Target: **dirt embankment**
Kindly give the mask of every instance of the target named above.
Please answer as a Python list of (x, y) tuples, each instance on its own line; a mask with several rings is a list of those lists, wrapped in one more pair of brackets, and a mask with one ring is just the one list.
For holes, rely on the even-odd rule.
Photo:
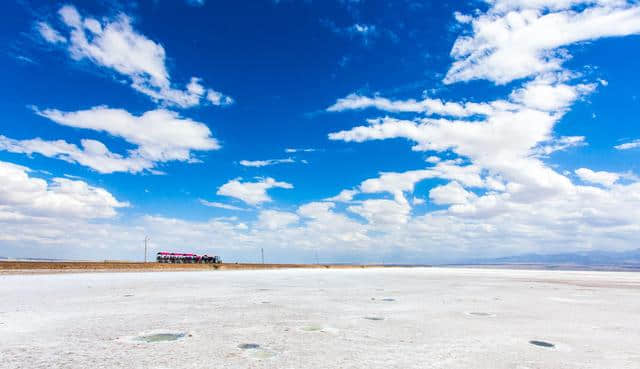
[(352, 265), (330, 264), (261, 264), (239, 263), (205, 264), (164, 264), (153, 262), (144, 263), (140, 262), (112, 261), (95, 262), (89, 261), (67, 261), (63, 262), (37, 261), (0, 261), (0, 274), (39, 273), (80, 272), (84, 272), (151, 271), (189, 271), (212, 270), (245, 270), (268, 269), (303, 268), (341, 269), (358, 268), (364, 268), (377, 267), (377, 265)]

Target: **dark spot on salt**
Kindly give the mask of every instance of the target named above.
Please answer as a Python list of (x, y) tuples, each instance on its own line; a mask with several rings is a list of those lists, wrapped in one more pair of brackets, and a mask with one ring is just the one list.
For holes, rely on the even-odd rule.
[(270, 304), (270, 302), (268, 301), (263, 301), (260, 303), (265, 304)]
[(364, 317), (364, 319), (375, 321), (380, 321), (385, 319), (382, 317)]
[(543, 341), (533, 340), (529, 341), (530, 344), (541, 347), (551, 348), (555, 347), (555, 345), (551, 343)]
[(257, 349), (261, 346), (259, 344), (251, 343), (246, 343), (238, 345), (238, 348), (245, 350), (248, 349)]
[(141, 341), (148, 343), (175, 341), (185, 337), (186, 333), (158, 333), (160, 334), (155, 334), (140, 336), (135, 339)]
[(122, 297), (132, 297), (135, 295), (131, 294), (126, 294)]
[(382, 301), (388, 302), (392, 302), (396, 300), (392, 298), (383, 298)]
[(484, 317), (491, 316), (494, 314), (483, 312), (470, 312), (467, 314), (475, 316), (482, 316)]

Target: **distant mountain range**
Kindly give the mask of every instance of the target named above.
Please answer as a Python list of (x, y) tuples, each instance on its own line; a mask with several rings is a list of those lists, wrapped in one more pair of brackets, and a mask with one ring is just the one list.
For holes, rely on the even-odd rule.
[(640, 267), (640, 249), (619, 252), (601, 251), (602, 250), (570, 253), (546, 254), (526, 254), (504, 257), (488, 259), (476, 259), (468, 261), (471, 264), (547, 264), (570, 265), (599, 266), (617, 266)]

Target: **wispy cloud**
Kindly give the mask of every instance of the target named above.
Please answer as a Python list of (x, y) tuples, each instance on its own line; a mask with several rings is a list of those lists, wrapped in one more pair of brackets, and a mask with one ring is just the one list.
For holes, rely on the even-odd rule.
[(240, 165), (250, 167), (261, 167), (274, 165), (278, 164), (289, 163), (295, 163), (295, 160), (291, 158), (287, 158), (283, 159), (278, 159), (256, 160), (252, 161), (248, 160), (241, 160), (239, 163)]
[(513, 80), (561, 70), (563, 62), (571, 57), (566, 50), (560, 48), (577, 43), (606, 37), (623, 36), (640, 33), (640, 9), (633, 2), (621, 1), (542, 1), (528, 2), (504, 0), (493, 1), (489, 10), (476, 16), (457, 14), (457, 21), (471, 27), (471, 34), (458, 37), (450, 53), (455, 59), (444, 80), (445, 84), (476, 79), (486, 79), (499, 84), (505, 84)]
[(285, 151), (287, 153), (307, 152), (313, 152), (317, 151), (317, 149), (311, 148), (286, 148)]
[(222, 209), (240, 211), (245, 211), (249, 209), (242, 208), (235, 206), (223, 203), (217, 202), (211, 202), (203, 199), (199, 199), (199, 202), (203, 205), (209, 207), (221, 208)]
[(636, 148), (640, 147), (640, 139), (637, 139), (632, 141), (614, 146), (615, 149), (620, 150), (627, 150)]
[(60, 18), (69, 34), (67, 38), (46, 22), (37, 22), (37, 28), (43, 39), (50, 43), (65, 45), (74, 60), (87, 59), (99, 66), (111, 69), (130, 79), (131, 87), (159, 103), (186, 108), (199, 105), (204, 101), (216, 105), (228, 105), (234, 102), (232, 98), (212, 89), (203, 87), (201, 78), (192, 77), (185, 89), (174, 89), (166, 64), (166, 52), (162, 45), (153, 41), (133, 28), (131, 16), (120, 14), (113, 19), (103, 18), (101, 22), (95, 18), (82, 16), (74, 6), (66, 5), (59, 9)]

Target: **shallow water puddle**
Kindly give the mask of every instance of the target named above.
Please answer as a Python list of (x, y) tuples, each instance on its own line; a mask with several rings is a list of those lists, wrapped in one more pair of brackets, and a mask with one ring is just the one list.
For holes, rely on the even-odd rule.
[(468, 312), (467, 315), (481, 317), (494, 317), (495, 315), (496, 314), (485, 312)]
[(267, 359), (276, 356), (276, 353), (272, 351), (262, 349), (258, 349), (251, 353), (251, 356), (258, 359)]
[(548, 348), (552, 348), (556, 346), (555, 345), (551, 343), (543, 341), (534, 340), (530, 340), (529, 343), (536, 346)]
[(261, 348), (259, 344), (253, 343), (245, 343), (243, 344), (239, 344), (237, 347), (243, 350), (247, 350), (250, 356), (257, 359), (267, 359), (276, 356), (276, 352), (269, 350)]
[(239, 343), (238, 348), (245, 350), (252, 349), (256, 349), (260, 348), (260, 345), (255, 343), (243, 343), (245, 344), (240, 344)]
[(184, 333), (160, 333), (156, 334), (152, 334), (140, 336), (135, 339), (135, 340), (144, 342), (148, 343), (165, 342), (176, 341), (185, 337), (187, 335)]

